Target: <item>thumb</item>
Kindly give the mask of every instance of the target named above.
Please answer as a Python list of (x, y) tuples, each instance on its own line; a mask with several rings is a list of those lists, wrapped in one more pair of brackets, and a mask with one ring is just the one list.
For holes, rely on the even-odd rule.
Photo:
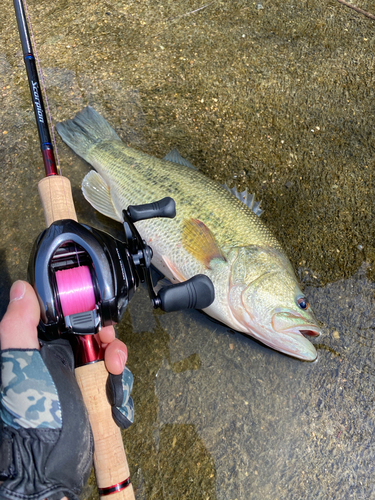
[(29, 283), (22, 281), (16, 281), (12, 286), (10, 290), (10, 302), (6, 312), (0, 324), (0, 346), (2, 350), (11, 348), (22, 349), (39, 349), (37, 327), (40, 317), (40, 308), (38, 300), (34, 291)]

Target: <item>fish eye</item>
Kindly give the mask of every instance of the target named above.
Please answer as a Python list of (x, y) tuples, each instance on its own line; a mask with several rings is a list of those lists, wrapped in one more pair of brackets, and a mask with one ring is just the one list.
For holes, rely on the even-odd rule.
[(307, 310), (309, 306), (309, 302), (308, 301), (305, 297), (300, 297), (302, 298), (298, 298), (297, 301), (298, 306), (302, 309)]

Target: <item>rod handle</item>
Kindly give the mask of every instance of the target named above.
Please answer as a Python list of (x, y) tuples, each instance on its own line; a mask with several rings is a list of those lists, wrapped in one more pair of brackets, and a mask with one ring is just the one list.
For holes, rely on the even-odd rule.
[[(91, 426), (93, 431), (95, 448), (94, 462), (97, 484), (100, 489), (111, 487), (123, 482), (130, 476), (121, 433), (112, 417), (112, 411), (106, 395), (106, 384), (108, 373), (103, 360), (99, 362), (85, 365), (76, 369), (75, 372), (88, 412)], [(39, 194), (42, 202), (47, 228), (56, 220), (69, 219), (77, 220), (72, 194), (70, 181), (65, 177), (54, 175), (42, 179), (38, 185)], [(133, 488), (130, 483), (126, 488), (110, 495), (110, 500), (135, 500)], [(100, 498), (108, 498), (106, 495)]]
[(77, 217), (72, 196), (71, 184), (68, 178), (58, 175), (52, 175), (54, 176), (44, 177), (38, 184), (38, 189), (43, 208), (47, 227), (48, 227), (55, 221), (65, 219), (72, 219), (77, 221)]
[[(76, 368), (75, 373), (78, 384), (81, 390), (86, 407), (88, 411), (95, 444), (94, 460), (96, 479), (99, 490), (104, 489), (110, 494), (110, 500), (135, 500), (133, 488), (131, 483), (118, 492), (110, 493), (112, 487), (126, 483), (130, 475), (122, 438), (121, 430), (113, 420), (111, 408), (106, 395), (106, 385), (108, 374), (103, 360)], [(105, 494), (99, 498), (108, 498)]]

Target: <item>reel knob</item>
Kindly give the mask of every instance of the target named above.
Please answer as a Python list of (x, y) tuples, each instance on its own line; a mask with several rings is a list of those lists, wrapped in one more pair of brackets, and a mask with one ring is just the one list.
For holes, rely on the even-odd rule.
[(200, 274), (195, 276), (184, 282), (162, 288), (154, 301), (154, 307), (159, 307), (166, 312), (170, 312), (185, 309), (203, 309), (209, 306), (213, 301), (215, 296), (214, 287), (211, 280), (206, 275)]
[(174, 218), (176, 215), (176, 208), (174, 200), (170, 197), (166, 197), (156, 202), (140, 205), (132, 205), (128, 206), (127, 213), (133, 222), (157, 217), (168, 218)]

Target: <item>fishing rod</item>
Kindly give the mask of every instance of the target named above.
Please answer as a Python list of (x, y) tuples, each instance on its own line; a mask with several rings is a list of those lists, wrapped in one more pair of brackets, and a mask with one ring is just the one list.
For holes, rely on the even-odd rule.
[(54, 175), (58, 175), (54, 153), (51, 141), (46, 114), (37, 71), (27, 24), (24, 10), (22, 0), (14, 0), (14, 5), (21, 42), (26, 70), (30, 87), (39, 136), (40, 142), (46, 174), (46, 176)]
[[(116, 499), (131, 500), (135, 498), (120, 429), (113, 420), (111, 407), (106, 397), (106, 384), (108, 375), (103, 361), (104, 355), (103, 351), (93, 335), (83, 335), (80, 341), (79, 354), (75, 353), (76, 358), (80, 357), (82, 361), (81, 366), (76, 364), (75, 374), (87, 408), (94, 437), (95, 449), (94, 459), (96, 478), (100, 495), (104, 496), (114, 492)], [(34, 110), (45, 169), (46, 177), (39, 182), (38, 188), (44, 211), (47, 227), (51, 228), (55, 222), (67, 220), (74, 224), (77, 220), (69, 179), (58, 174), (42, 95), (23, 4), (22, 0), (14, 0), (14, 7), (22, 46), (23, 54)], [(35, 270), (30, 273), (39, 297), (43, 299), (44, 309), (40, 311), (42, 317), (55, 303), (54, 299), (50, 300), (40, 296), (38, 282), (39, 277), (45, 274), (45, 269), (49, 270), (52, 260), (44, 264), (44, 270), (37, 264), (38, 252), (34, 252)], [(72, 291), (75, 298), (80, 298)], [(62, 243), (59, 248), (65, 249)]]
[(36, 239), (30, 258), (28, 274), (41, 306), (41, 333), (50, 339), (60, 335), (68, 336), (73, 347), (75, 358), (75, 374), (87, 409), (94, 438), (94, 466), (100, 498), (110, 495), (113, 500), (135, 500), (134, 493), (120, 429), (112, 417), (112, 408), (107, 398), (106, 387), (108, 375), (104, 362), (104, 352), (95, 335), (102, 327), (119, 323), (129, 302), (140, 283), (145, 283), (153, 306), (167, 312), (188, 308), (204, 309), (214, 301), (214, 288), (210, 279), (203, 275), (198, 275), (185, 282), (162, 288), (157, 295), (152, 287), (151, 270), (152, 249), (143, 241), (133, 223), (155, 217), (173, 218), (176, 213), (174, 200), (169, 197), (147, 205), (130, 206), (122, 212), (125, 235), (125, 243), (97, 229), (78, 223), (73, 200), (70, 181), (59, 173), (57, 168), (26, 19), (23, 0), (13, 0), (37, 125), (46, 175), (38, 185), (47, 227)]

